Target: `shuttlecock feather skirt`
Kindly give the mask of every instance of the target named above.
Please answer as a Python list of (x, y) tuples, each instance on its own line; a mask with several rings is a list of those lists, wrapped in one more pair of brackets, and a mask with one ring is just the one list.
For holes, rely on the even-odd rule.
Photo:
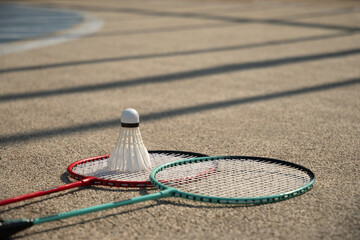
[(120, 131), (120, 135), (118, 141), (109, 158), (109, 168), (112, 170), (119, 170), (125, 172), (134, 172), (152, 168), (151, 167), (150, 157), (146, 148), (144, 144), (138, 127), (132, 128), (121, 127)]

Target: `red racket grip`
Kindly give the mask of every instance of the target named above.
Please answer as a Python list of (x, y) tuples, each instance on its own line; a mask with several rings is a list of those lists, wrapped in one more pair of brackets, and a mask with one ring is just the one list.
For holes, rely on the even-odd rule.
[(5, 205), (12, 203), (18, 202), (24, 200), (33, 198), (52, 193), (78, 187), (90, 185), (92, 184), (92, 180), (97, 179), (94, 177), (89, 177), (79, 181), (59, 186), (51, 189), (38, 191), (10, 198), (6, 199), (0, 201), (0, 206)]

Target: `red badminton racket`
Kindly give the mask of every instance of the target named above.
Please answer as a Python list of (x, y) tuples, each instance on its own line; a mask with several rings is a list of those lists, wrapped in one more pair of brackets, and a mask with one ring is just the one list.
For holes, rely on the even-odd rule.
[[(41, 196), (55, 192), (57, 192), (79, 187), (94, 185), (101, 185), (113, 187), (138, 188), (142, 188), (153, 187), (149, 179), (149, 175), (152, 169), (135, 172), (131, 173), (114, 170), (107, 170), (109, 155), (104, 155), (80, 160), (73, 163), (68, 166), (67, 171), (68, 176), (78, 181), (55, 187), (50, 189), (38, 191), (6, 199), (0, 201), (0, 206), (25, 200)], [(150, 159), (154, 167), (167, 163), (180, 160), (207, 156), (203, 154), (179, 151), (149, 151)]]

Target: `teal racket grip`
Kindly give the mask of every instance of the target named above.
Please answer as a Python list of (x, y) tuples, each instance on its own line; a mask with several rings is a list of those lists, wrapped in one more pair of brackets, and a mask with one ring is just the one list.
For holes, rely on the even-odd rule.
[(114, 202), (104, 204), (75, 210), (70, 211), (57, 214), (44, 217), (36, 218), (32, 221), (34, 225), (52, 221), (59, 220), (72, 217), (86, 214), (99, 211), (105, 210), (122, 206), (127, 205), (133, 204), (150, 200), (156, 200), (156, 199), (168, 197), (174, 195), (177, 190), (168, 188), (170, 189), (159, 192), (143, 196), (141, 196), (126, 200)]
[(33, 224), (33, 220), (29, 219), (18, 219), (14, 220), (4, 220), (0, 221), (0, 239), (3, 240), (7, 239), (12, 235), (16, 233), (32, 226)]
[(114, 202), (104, 204), (85, 208), (74, 210), (53, 215), (32, 219), (20, 219), (6, 220), (0, 221), (0, 239), (8, 239), (12, 235), (18, 232), (30, 227), (34, 225), (63, 219), (95, 212), (127, 205), (152, 200), (169, 197), (175, 195), (177, 189), (169, 188), (159, 192), (126, 200)]

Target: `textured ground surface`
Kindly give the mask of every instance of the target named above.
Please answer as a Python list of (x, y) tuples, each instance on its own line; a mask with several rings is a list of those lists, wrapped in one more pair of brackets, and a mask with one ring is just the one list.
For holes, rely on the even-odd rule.
[[(142, 1), (61, 1), (26, 1), (26, 4), (51, 6), (89, 13), (106, 21), (103, 28), (94, 34), (74, 41), (29, 51), (0, 56), (0, 199), (38, 190), (47, 189), (70, 181), (65, 174), (66, 167), (75, 160), (110, 153), (118, 136), (120, 115), (123, 108), (132, 107), (138, 110), (143, 121), (141, 127), (142, 135), (148, 149), (182, 150), (214, 155), (245, 155), (277, 158), (301, 164), (313, 170), (317, 178), (315, 188), (303, 196), (279, 203), (253, 207), (213, 205), (172, 198), (143, 203), (35, 226), (16, 235), (16, 239), (263, 239), (360, 239), (359, 151), (360, 139), (360, 4), (352, 1), (273, 1)], [(35, 217), (142, 195), (153, 191), (100, 188), (93, 187), (84, 189), (77, 189), (6, 206), (0, 208), (0, 218)], [(28, 41), (15, 42), (20, 45)]]

